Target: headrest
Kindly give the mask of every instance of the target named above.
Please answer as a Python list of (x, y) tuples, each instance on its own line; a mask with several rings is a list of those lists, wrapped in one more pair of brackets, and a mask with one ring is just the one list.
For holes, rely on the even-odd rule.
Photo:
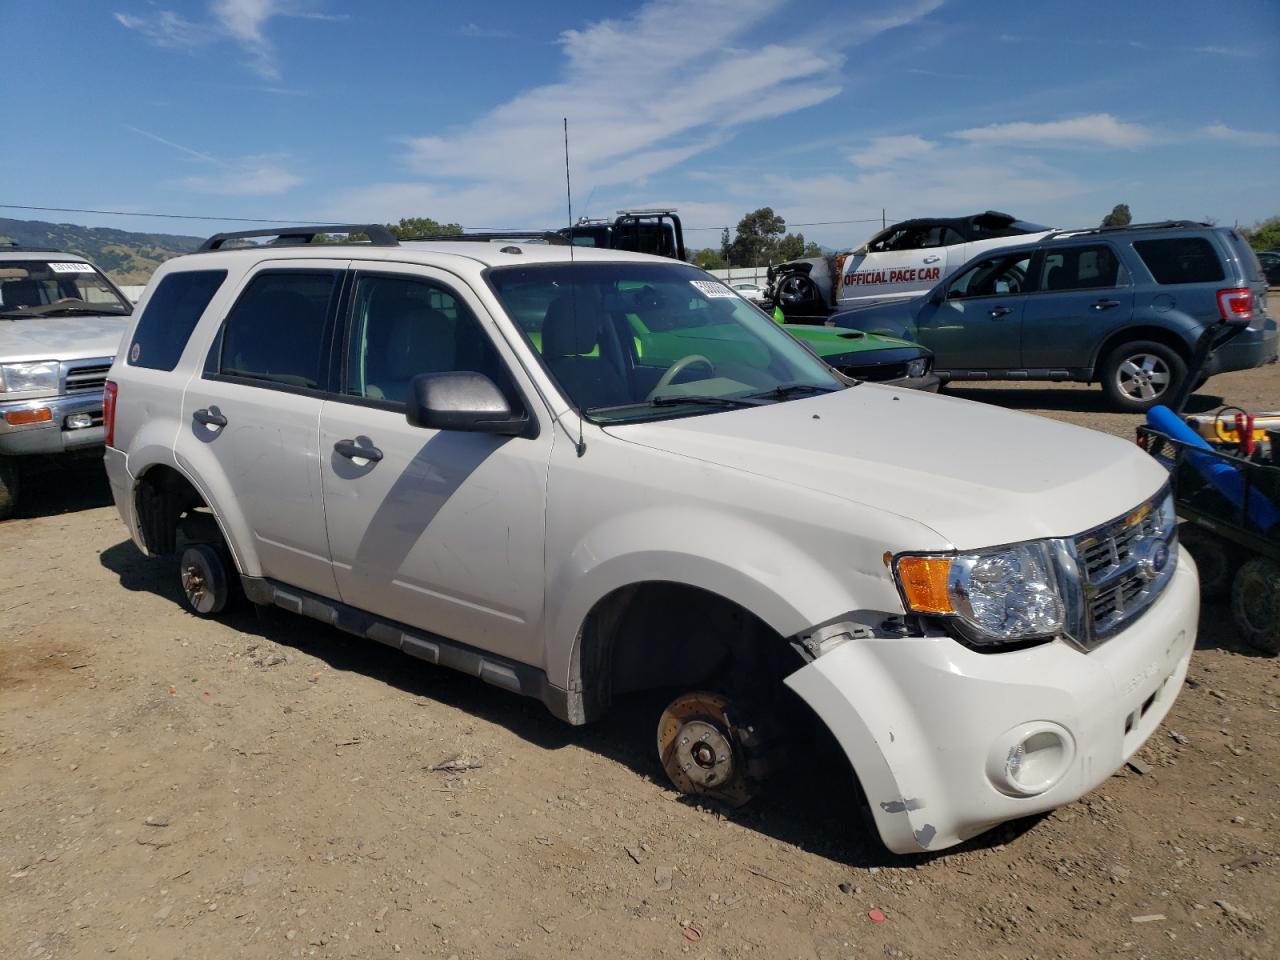
[(591, 352), (599, 342), (599, 316), (592, 298), (581, 295), (565, 294), (552, 301), (545, 314), (542, 331), (542, 354), (548, 357), (557, 357), (586, 354)]

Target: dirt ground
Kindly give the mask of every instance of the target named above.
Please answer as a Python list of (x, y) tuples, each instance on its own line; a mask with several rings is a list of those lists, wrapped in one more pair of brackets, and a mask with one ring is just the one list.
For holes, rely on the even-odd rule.
[[(15, 958), (383, 957), (500, 958), (614, 957), (911, 958), (1276, 957), (1280, 949), (1280, 665), (1239, 647), (1226, 607), (1206, 604), (1189, 680), (1167, 721), (1128, 767), (1088, 797), (1045, 817), (1011, 824), (943, 855), (902, 859), (886, 853), (849, 807), (849, 779), (840, 757), (816, 748), (751, 805), (727, 816), (678, 798), (667, 789), (653, 749), (653, 703), (634, 703), (595, 727), (570, 729), (530, 702), (291, 615), (242, 612), (228, 623), (201, 621), (182, 612), (172, 563), (145, 560), (127, 539), (96, 464), (33, 482), (24, 517), (0, 525), (0, 953)], [(998, 385), (954, 392), (1130, 436), (1137, 418), (1104, 412), (1097, 390)], [(1194, 406), (1280, 407), (1280, 367), (1214, 378)]]

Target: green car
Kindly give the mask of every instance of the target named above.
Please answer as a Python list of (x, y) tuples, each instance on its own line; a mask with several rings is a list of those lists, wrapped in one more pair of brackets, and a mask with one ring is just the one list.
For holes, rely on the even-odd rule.
[(931, 351), (915, 343), (897, 338), (821, 325), (784, 323), (779, 309), (775, 308), (773, 318), (791, 335), (806, 345), (826, 363), (848, 377), (936, 393), (940, 385), (940, 378), (932, 373), (933, 355)]

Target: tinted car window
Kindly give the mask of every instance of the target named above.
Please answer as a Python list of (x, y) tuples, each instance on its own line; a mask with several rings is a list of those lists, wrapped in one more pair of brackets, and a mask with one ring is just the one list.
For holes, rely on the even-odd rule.
[(948, 286), (947, 296), (949, 300), (1008, 295), (1023, 293), (1028, 289), (1028, 276), (1031, 254), (1027, 252), (1021, 255), (990, 258), (982, 260), (960, 273)]
[(1040, 274), (1039, 290), (1044, 291), (1115, 287), (1119, 279), (1120, 265), (1115, 253), (1105, 244), (1052, 248), (1046, 251)]
[(324, 380), (325, 333), (330, 304), (337, 288), (339, 275), (335, 272), (284, 272), (259, 274), (241, 297), (226, 320), (222, 336), (219, 371), (222, 375), (246, 378), (305, 388), (318, 388)]
[(1132, 244), (1158, 284), (1183, 284), (1221, 281), (1224, 277), (1223, 268), (1211, 243), (1203, 237), (1191, 236), (1136, 241)]
[(152, 294), (135, 330), (127, 355), (127, 364), (158, 370), (173, 371), (200, 317), (226, 277), (226, 271), (190, 271), (171, 273), (163, 279)]
[(459, 371), (473, 371), (483, 373), (501, 384), (505, 380), (498, 355), (467, 306), (446, 289), (428, 281), (390, 276), (363, 276), (358, 280), (352, 301), (352, 319), (348, 341), (344, 392), (361, 398), (406, 403), (413, 378), (419, 374)]

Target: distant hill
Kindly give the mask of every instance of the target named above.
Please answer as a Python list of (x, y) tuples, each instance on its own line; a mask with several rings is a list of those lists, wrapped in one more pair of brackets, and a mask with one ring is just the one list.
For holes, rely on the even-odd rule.
[(196, 250), (204, 238), (178, 235), (130, 232), (117, 229), (0, 218), (0, 241), (9, 240), (29, 247), (49, 247), (79, 254), (93, 261), (118, 284), (145, 284), (158, 266), (167, 259)]

